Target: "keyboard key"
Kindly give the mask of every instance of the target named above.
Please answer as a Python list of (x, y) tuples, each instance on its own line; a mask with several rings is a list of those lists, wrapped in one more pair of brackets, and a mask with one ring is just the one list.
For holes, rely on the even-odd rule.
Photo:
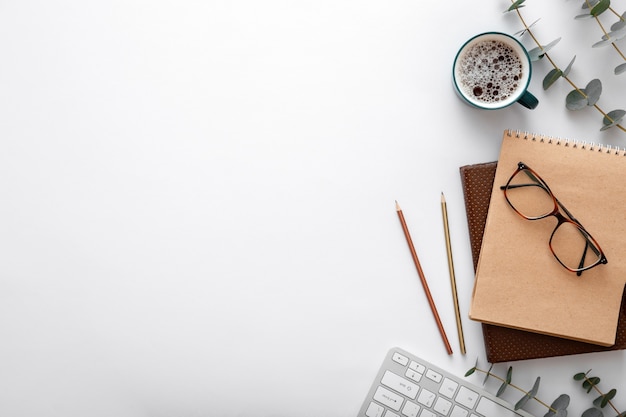
[(517, 417), (520, 415), (513, 411), (504, 407), (497, 403), (485, 397), (482, 397), (479, 402), (476, 408), (476, 412), (480, 414), (485, 417)]
[(418, 373), (415, 371), (411, 369), (407, 369), (406, 373), (405, 371), (405, 376), (412, 380), (416, 382), (420, 382), (421, 378), (422, 378), (422, 374)]
[(412, 399), (415, 399), (420, 388), (415, 384), (404, 378), (390, 371), (386, 371), (381, 379), (381, 383), (391, 389)]
[(396, 352), (396, 353), (393, 354), (392, 359), (396, 362), (403, 366), (407, 366), (408, 362), (409, 364), (409, 360), (407, 357)]
[(439, 393), (447, 398), (452, 399), (457, 389), (459, 384), (452, 380), (448, 378), (444, 378), (443, 382), (439, 390)]
[(392, 412), (393, 411), (387, 410), (385, 414), (384, 413), (384, 417), (401, 417), (397, 414)]
[(423, 374), (424, 373), (426, 369), (425, 366), (420, 364), (415, 361), (411, 361), (409, 367), (411, 369), (421, 374)]
[(371, 401), (365, 413), (367, 417), (382, 417), (385, 410), (384, 407), (381, 406)]
[(464, 386), (460, 388), (458, 393), (455, 399), (457, 403), (458, 403), (470, 409), (474, 408), (479, 397), (478, 393)]
[(420, 409), (420, 406), (412, 402), (408, 401), (407, 401), (402, 411), (402, 415), (409, 417), (417, 417)]
[(426, 407), (430, 408), (435, 400), (436, 396), (435, 394), (423, 388), (418, 398), (418, 402)]
[(431, 369), (428, 369), (426, 372), (426, 377), (432, 380), (437, 383), (441, 382), (442, 378), (442, 375), (436, 372)]
[(437, 417), (436, 414), (428, 410), (423, 410), (423, 411), (420, 416), (421, 417)]
[(469, 413), (468, 411), (458, 405), (455, 405), (450, 416), (451, 417), (467, 417)]
[(437, 412), (445, 416), (447, 416), (450, 411), (452, 407), (452, 403), (449, 401), (441, 397), (439, 397), (436, 401), (434, 406), (433, 409)]
[(397, 394), (390, 391), (383, 387), (378, 387), (375, 393), (373, 398), (378, 402), (396, 411), (399, 411), (401, 407), (404, 400), (401, 396)]

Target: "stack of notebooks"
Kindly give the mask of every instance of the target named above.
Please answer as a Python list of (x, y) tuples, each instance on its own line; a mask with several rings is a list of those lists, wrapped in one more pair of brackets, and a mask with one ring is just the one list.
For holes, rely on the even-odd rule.
[[(476, 280), (469, 317), (482, 323), (487, 360), (492, 363), (626, 349), (626, 299), (623, 295), (626, 276), (626, 221), (622, 214), (626, 198), (621, 192), (623, 180), (626, 176), (626, 160), (624, 151), (536, 135), (505, 131), (499, 161), (460, 167)], [(547, 243), (557, 221), (553, 218), (531, 221), (521, 218), (507, 204), (500, 186), (505, 184), (517, 167), (517, 162), (523, 162), (540, 174), (560, 201), (570, 210), (599, 243), (609, 262), (583, 272), (581, 276), (566, 270), (555, 260)]]

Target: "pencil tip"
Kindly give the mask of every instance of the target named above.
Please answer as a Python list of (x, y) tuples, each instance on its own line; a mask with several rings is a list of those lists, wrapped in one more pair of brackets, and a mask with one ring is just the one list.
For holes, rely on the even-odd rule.
[(398, 200), (395, 200), (395, 204), (397, 212), (398, 211), (402, 210), (401, 209), (397, 201)]
[(444, 203), (445, 201), (445, 197), (443, 192), (441, 192), (441, 202)]

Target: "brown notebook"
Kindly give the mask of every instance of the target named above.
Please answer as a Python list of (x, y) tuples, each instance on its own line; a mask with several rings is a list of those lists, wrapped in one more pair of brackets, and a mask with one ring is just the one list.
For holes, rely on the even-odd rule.
[[(604, 351), (626, 349), (626, 295), (622, 300), (617, 330), (615, 346), (607, 347), (510, 328), (483, 323), (482, 327), (487, 360), (492, 363), (541, 358)], [(468, 165), (460, 168), (461, 179), (464, 195), (474, 269), (476, 269), (482, 244), (482, 239), (491, 196), (497, 163), (491, 162), (480, 164)]]
[[(626, 275), (626, 225), (622, 215), (626, 201), (626, 194), (620, 192), (626, 172), (626, 151), (622, 149), (542, 135), (507, 130), (503, 133), (500, 151), (475, 279), (469, 316), (476, 321), (590, 343), (607, 347), (614, 345)], [(571, 269), (602, 262), (578, 275)], [(508, 191), (509, 199), (500, 188), (514, 177), (513, 184)], [(542, 202), (554, 204), (554, 211), (538, 216), (550, 209)], [(535, 222), (523, 216), (522, 211), (532, 218), (538, 215)], [(578, 223), (567, 220), (575, 215)]]

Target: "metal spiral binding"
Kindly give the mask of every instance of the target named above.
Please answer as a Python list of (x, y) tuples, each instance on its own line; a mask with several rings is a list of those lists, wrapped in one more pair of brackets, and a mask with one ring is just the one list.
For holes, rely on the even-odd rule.
[(596, 143), (584, 141), (578, 141), (570, 139), (557, 138), (550, 136), (544, 136), (518, 130), (515, 131), (511, 130), (507, 130), (506, 133), (508, 136), (535, 142), (560, 145), (577, 149), (592, 151), (620, 156), (626, 156), (626, 149), (615, 146), (598, 144)]

